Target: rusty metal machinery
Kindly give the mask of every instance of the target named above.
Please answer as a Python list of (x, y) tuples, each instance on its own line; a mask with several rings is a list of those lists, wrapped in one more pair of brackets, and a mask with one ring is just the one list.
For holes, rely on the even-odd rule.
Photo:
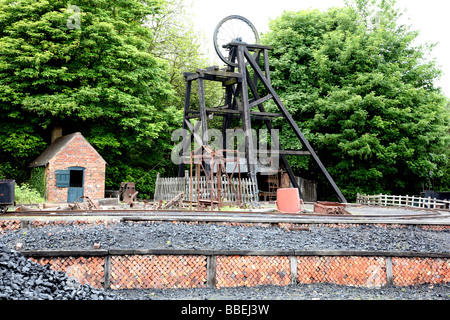
[[(198, 209), (203, 205), (208, 204), (213, 209), (215, 204), (220, 209), (223, 203), (223, 197), (222, 190), (225, 189), (235, 194), (237, 206), (241, 206), (241, 180), (239, 154), (237, 150), (214, 150), (208, 146), (203, 145), (199, 150), (192, 151), (190, 159), (190, 197), (189, 201), (191, 206), (195, 201)], [(200, 182), (200, 176), (202, 172), (207, 179), (203, 186)], [(235, 186), (232, 181), (235, 174), (238, 176), (238, 185)], [(228, 173), (227, 163), (231, 163), (233, 168)], [(225, 154), (233, 153), (236, 156), (230, 157), (225, 157)], [(194, 179), (196, 179), (196, 186), (194, 189)], [(194, 167), (197, 169), (194, 177)], [(192, 199), (195, 193), (197, 199)]]

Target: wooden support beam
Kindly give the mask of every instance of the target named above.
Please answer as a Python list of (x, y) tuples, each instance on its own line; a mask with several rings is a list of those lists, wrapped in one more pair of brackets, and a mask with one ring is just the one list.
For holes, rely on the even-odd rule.
[(187, 72), (182, 74), (184, 75), (186, 81), (190, 81), (195, 80), (198, 78), (198, 74), (197, 73), (193, 73)]
[(321, 170), (331, 185), (340, 201), (346, 203), (347, 201), (324, 166), (315, 152), (307, 140), (294, 120), (278, 96), (268, 80), (264, 75), (250, 53), (246, 47), (241, 45), (240, 47), (244, 54), (247, 60), (251, 66), (258, 75), (260, 79), (266, 88), (273, 97), (276, 104), (301, 142), (302, 142), (311, 154), (314, 160)]
[(200, 107), (200, 119), (202, 127), (202, 135), (201, 139), (202, 139), (204, 145), (208, 145), (208, 139), (207, 130), (208, 128), (207, 117), (205, 100), (204, 89), (204, 85), (203, 80), (202, 78), (198, 78), (199, 103)]
[[(299, 190), (299, 194), (301, 198), (302, 197), (302, 193), (300, 189), (294, 174), (287, 160), (286, 155), (282, 154), (281, 153), (280, 157), (286, 169), (289, 176), (291, 182), (293, 186)], [(249, 86), (252, 93), (254, 97), (258, 99), (260, 97), (259, 96), (256, 85), (254, 83), (250, 83)], [(269, 131), (272, 131), (273, 129), (271, 122), (266, 120), (265, 123), (266, 126)], [(262, 104), (258, 104), (258, 107), (261, 112), (265, 112), (264, 106)], [(278, 142), (279, 141), (274, 141), (274, 145), (277, 149), (281, 150), (281, 148)], [(249, 75), (249, 73), (247, 69), (246, 72), (247, 78)]]
[(210, 288), (215, 288), (216, 286), (216, 255), (208, 255), (207, 258), (207, 287)]
[(387, 285), (394, 285), (393, 267), (392, 259), (393, 258), (389, 256), (385, 258), (386, 260), (386, 269)]
[[(182, 128), (186, 130), (183, 130), (183, 140), (186, 141), (186, 133), (187, 125), (186, 121), (188, 118), (190, 102), (191, 94), (192, 80), (188, 80), (187, 82), (186, 80), (186, 90), (185, 94), (184, 111), (183, 121)], [(178, 171), (178, 177), (184, 177), (184, 164), (183, 162), (179, 164)], [(185, 150), (184, 145), (180, 152), (180, 156), (182, 156), (183, 155), (181, 153)]]
[(185, 81), (191, 81), (199, 79), (203, 79), (208, 80), (221, 82), (225, 85), (233, 84), (241, 81), (243, 75), (239, 73), (226, 71), (216, 70), (203, 69), (199, 69), (194, 73), (184, 73)]
[[(226, 130), (230, 128), (233, 117), (231, 114), (224, 114), (223, 118), (222, 129), (223, 139), (222, 144), (225, 149), (226, 147), (227, 142), (226, 139)], [(232, 106), (233, 93), (235, 92), (235, 87), (234, 85), (230, 85), (225, 87), (225, 104), (229, 106)]]
[(108, 290), (106, 289), (110, 289), (111, 283), (111, 257), (110, 255), (106, 255), (105, 257), (104, 270), (103, 289)]
[[(203, 144), (203, 140), (202, 139), (197, 133), (198, 130), (201, 123), (202, 122), (198, 122), (195, 124), (195, 128), (186, 118), (185, 122), (187, 125), (187, 126), (191, 132), (192, 135), (199, 146), (200, 146)], [(186, 142), (189, 143), (189, 142), (190, 141)], [(187, 145), (186, 147), (188, 147)]]
[(231, 86), (237, 83), (238, 81), (239, 80), (235, 78), (231, 78), (222, 82), (222, 85), (225, 87)]
[(243, 75), (240, 73), (217, 70), (199, 69), (197, 69), (197, 74), (199, 74), (201, 76), (205, 75), (209, 75), (220, 78), (225, 78), (229, 79), (230, 78), (239, 79), (243, 78)]
[(296, 256), (289, 256), (290, 262), (291, 280), (291, 285), (295, 285), (297, 284), (298, 268), (298, 260)]
[(274, 49), (270, 46), (261, 45), (255, 44), (248, 44), (241, 42), (232, 42), (223, 46), (224, 47), (231, 47), (235, 46), (240, 47), (238, 46), (244, 47), (248, 50), (246, 51), (262, 50), (266, 49), (269, 50)]
[(270, 84), (271, 81), (270, 78), (269, 58), (268, 60), (268, 50), (266, 49), (264, 49), (264, 59), (265, 75), (266, 77)]
[[(206, 108), (206, 112), (207, 114), (211, 114), (212, 113), (221, 115), (230, 114), (239, 116), (243, 114), (243, 110), (228, 109), (210, 108)], [(250, 112), (250, 116), (272, 118), (283, 117), (283, 114), (276, 113), (262, 112)], [(193, 110), (189, 110), (188, 113), (193, 114), (199, 114), (200, 112), (201, 111)]]
[(258, 98), (260, 99), (254, 101), (249, 104), (249, 107), (252, 108), (269, 100), (273, 98), (274, 97), (270, 94), (262, 98)]
[[(256, 166), (257, 162), (255, 156), (254, 150), (253, 137), (251, 133), (251, 123), (249, 103), (248, 89), (247, 84), (247, 78), (248, 77), (244, 76), (241, 83), (242, 87), (241, 94), (242, 106), (243, 114), (242, 119), (244, 132), (246, 133), (245, 137), (248, 166), (251, 178), (257, 187), (256, 172)], [(240, 74), (244, 75), (246, 71), (245, 59), (244, 46), (237, 46), (238, 52), (237, 51), (238, 58), (238, 69)], [(252, 82), (250, 78), (248, 82)], [(259, 193), (257, 188), (256, 192)]]
[[(256, 73), (253, 75), (253, 79), (250, 78), (247, 68), (244, 70), (246, 71), (246, 75), (248, 80), (248, 82), (252, 82), (256, 88), (258, 85), (258, 76)], [(256, 50), (254, 56), (255, 61), (258, 65), (260, 64), (261, 50)], [(251, 105), (250, 108), (252, 108)]]
[(283, 115), (278, 113), (260, 112), (250, 112), (250, 115), (253, 116), (267, 117), (272, 118), (278, 118), (283, 117)]
[(285, 155), (290, 155), (307, 156), (311, 156), (311, 153), (308, 151), (290, 150), (266, 150), (264, 151), (258, 151), (258, 154), (270, 154), (273, 156), (274, 154)]

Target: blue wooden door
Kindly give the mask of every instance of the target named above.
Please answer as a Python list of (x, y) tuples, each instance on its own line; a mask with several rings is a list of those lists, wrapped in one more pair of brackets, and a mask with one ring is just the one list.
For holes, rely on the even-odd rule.
[[(84, 195), (84, 172), (85, 168), (79, 167), (71, 167), (73, 168), (69, 168), (69, 174), (70, 178), (68, 192), (68, 196), (67, 201), (70, 202), (75, 202), (80, 197)], [(83, 199), (80, 199), (78, 201), (82, 203)]]

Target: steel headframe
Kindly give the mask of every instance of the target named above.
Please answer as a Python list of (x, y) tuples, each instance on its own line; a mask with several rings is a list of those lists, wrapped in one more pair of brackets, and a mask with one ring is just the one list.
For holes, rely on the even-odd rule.
[[(271, 84), (268, 51), (273, 48), (267, 46), (246, 44), (242, 42), (232, 42), (227, 45), (230, 49), (231, 54), (230, 61), (237, 61), (237, 69), (231, 65), (225, 70), (219, 70), (218, 66), (204, 69), (197, 69), (195, 73), (185, 73), (186, 87), (183, 128), (193, 127), (188, 120), (192, 118), (200, 118), (203, 145), (207, 145), (208, 115), (212, 113), (223, 116), (223, 132), (225, 137), (226, 129), (230, 128), (231, 120), (237, 116), (241, 118), (244, 131), (251, 130), (251, 119), (263, 120), (268, 130), (272, 130), (271, 117), (283, 117), (307, 151), (290, 151), (282, 150), (281, 146), (277, 143), (276, 147), (281, 160), (285, 167), (293, 186), (301, 192), (293, 172), (287, 160), (286, 155), (310, 155), (332, 187), (338, 199), (343, 203), (347, 201), (308, 141), (279, 97)], [(204, 91), (204, 80), (213, 81), (220, 81), (225, 89), (225, 106), (208, 109), (206, 107)], [(245, 150), (250, 176), (256, 184), (256, 162), (255, 157), (257, 152), (253, 146), (252, 135), (246, 135), (245, 144)], [(192, 81), (198, 80), (199, 104), (199, 110), (191, 110), (190, 105)], [(266, 113), (263, 103), (271, 99), (282, 114)], [(260, 96), (257, 89), (259, 80), (268, 93), (264, 98)], [(184, 176), (184, 162), (179, 165), (179, 176)], [(264, 71), (260, 68), (261, 52), (263, 56)], [(250, 112), (253, 107), (258, 107), (259, 112)], [(249, 89), (253, 97), (249, 100)], [(251, 75), (249, 69), (253, 71), (253, 78)]]

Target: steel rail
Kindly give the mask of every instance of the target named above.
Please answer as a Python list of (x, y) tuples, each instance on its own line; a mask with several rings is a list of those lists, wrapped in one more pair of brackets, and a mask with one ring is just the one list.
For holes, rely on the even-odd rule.
[(376, 220), (389, 218), (390, 219), (396, 219), (405, 220), (443, 218), (450, 217), (450, 215), (444, 215), (438, 212), (434, 212), (419, 214), (407, 214), (403, 215), (399, 214), (368, 214), (339, 215), (317, 214), (301, 213), (295, 214), (275, 212), (239, 211), (204, 211), (182, 210), (150, 210), (126, 209), (124, 210), (79, 210), (75, 211), (69, 210), (33, 211), (8, 212), (0, 216), (1, 217), (77, 217), (81, 218), (92, 217), (130, 217), (137, 216), (141, 217), (145, 216), (152, 217), (176, 216), (181, 218), (186, 216), (195, 217), (209, 217), (213, 218), (228, 217), (239, 217), (246, 218), (251, 217), (255, 218), (259, 217), (263, 218), (278, 218), (282, 220), (289, 218), (316, 218), (320, 219), (324, 218), (337, 219), (344, 221), (349, 220), (358, 220), (371, 219)]

